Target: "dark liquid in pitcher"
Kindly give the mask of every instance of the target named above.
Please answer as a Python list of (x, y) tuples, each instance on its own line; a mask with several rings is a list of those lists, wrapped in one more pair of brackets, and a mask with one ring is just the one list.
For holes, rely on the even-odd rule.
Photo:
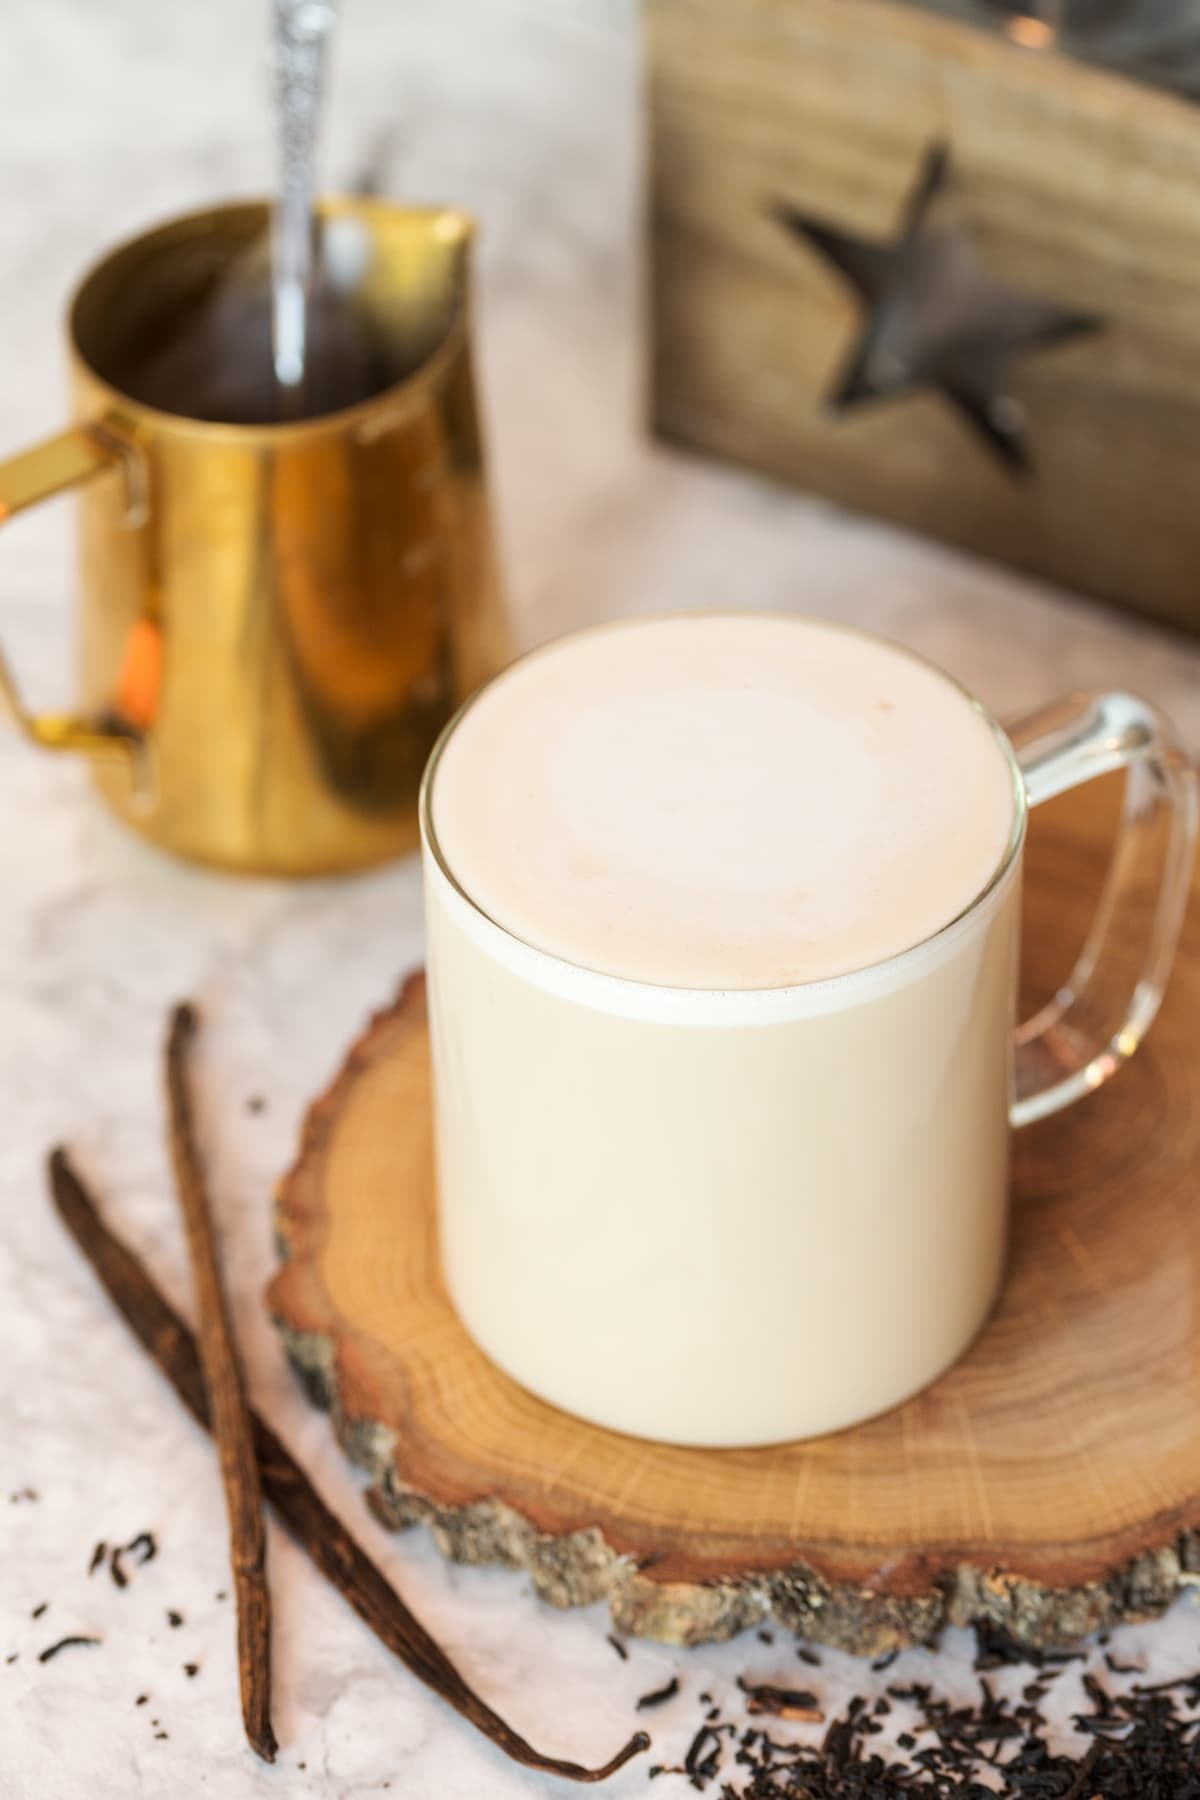
[(116, 384), (133, 399), (168, 413), (205, 421), (242, 425), (267, 425), (311, 418), (348, 408), (372, 397), (410, 374), (420, 358), (385, 336), (353, 295), (319, 285), (309, 301), (306, 376), (298, 395), (285, 397), (274, 373), (270, 290), (264, 273), (229, 271), (205, 294), (158, 323), (158, 327), (116, 373)]

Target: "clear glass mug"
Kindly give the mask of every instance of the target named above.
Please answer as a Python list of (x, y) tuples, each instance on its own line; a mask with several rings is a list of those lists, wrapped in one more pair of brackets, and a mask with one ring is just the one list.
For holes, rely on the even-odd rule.
[[(1159, 1006), (1186, 905), (1198, 822), (1196, 773), (1169, 723), (1145, 700), (1115, 693), (1062, 700), (1005, 731), (991, 722), (1011, 770), (1015, 799), (1013, 833), (991, 880), (953, 924), (896, 957), (828, 984), (720, 992), (650, 985), (581, 968), (523, 942), (488, 917), (458, 882), (437, 841), (438, 760), (457, 722), (448, 727), (427, 768), (421, 802), (442, 1259), (450, 1294), (468, 1330), (497, 1364), (537, 1395), (598, 1424), (640, 1436), (691, 1445), (759, 1445), (837, 1430), (900, 1403), (953, 1363), (981, 1329), (1003, 1278), (1010, 1132), (1099, 1088), (1137, 1048)], [(1084, 949), (1053, 1000), (1014, 1032), (1023, 850), (1028, 808), (1112, 770), (1128, 770), (1124, 808), (1106, 884)], [(1145, 942), (1133, 992), (1109, 949), (1137, 930)]]

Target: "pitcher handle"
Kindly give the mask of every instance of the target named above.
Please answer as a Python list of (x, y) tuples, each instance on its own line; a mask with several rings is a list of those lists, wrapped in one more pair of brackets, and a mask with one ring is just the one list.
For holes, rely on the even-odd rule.
[[(130, 447), (98, 428), (75, 426), (0, 463), (0, 524), (26, 509), (65, 490), (85, 484), (106, 471), (123, 466), (129, 471), (134, 453)], [(119, 715), (107, 720), (70, 712), (36, 712), (27, 708), (5, 654), (0, 649), (0, 695), (26, 737), (43, 749), (119, 757), (134, 765), (143, 743), (135, 720)]]
[[(1112, 771), (1127, 770), (1123, 811), (1103, 889), (1087, 939), (1065, 983), (1041, 1010), (1019, 1026), (1016, 1036), (1016, 1079), (1011, 1121), (1016, 1128), (1053, 1113), (1105, 1083), (1136, 1050), (1158, 1010), (1173, 958), (1189, 895), (1197, 829), (1197, 783), (1195, 767), (1170, 722), (1151, 704), (1125, 692), (1069, 696), (1033, 713), (1009, 727), (1032, 806)], [(1110, 951), (1133, 930), (1144, 940), (1141, 968), (1132, 989), (1118, 971)]]

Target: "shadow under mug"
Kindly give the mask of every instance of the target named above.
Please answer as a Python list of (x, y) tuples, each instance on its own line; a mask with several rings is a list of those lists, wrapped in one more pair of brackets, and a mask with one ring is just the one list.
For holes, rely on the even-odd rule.
[(470, 355), (468, 285), (472, 222), (456, 211), (400, 207), (369, 198), (323, 202), (322, 221), (351, 221), (359, 231), (365, 271), (356, 300), (400, 378), (341, 410), (279, 424), (225, 424), (147, 405), (122, 386), (139, 359), (267, 239), (270, 212), (264, 204), (234, 204), (176, 219), (114, 250), (84, 278), (69, 311), (73, 427), (0, 465), (0, 521), (64, 489), (79, 487), (82, 556), (79, 709), (66, 714), (31, 711), (0, 656), (0, 687), (23, 731), (42, 748), (84, 752), (106, 804), (146, 839), (189, 859), (241, 872), (299, 876), (352, 869), (403, 854), (417, 844), (416, 801), (421, 771), (439, 731), (461, 700), (508, 659), (507, 635), (495, 568)]
[[(421, 796), (441, 1254), (448, 1290), (470, 1334), (504, 1371), (542, 1398), (599, 1425), (650, 1439), (701, 1446), (749, 1446), (827, 1434), (886, 1410), (923, 1388), (960, 1357), (986, 1320), (1002, 1280), (1007, 1236), (1009, 1133), (1097, 1089), (1136, 1051), (1161, 1001), (1189, 893), (1197, 824), (1196, 772), (1168, 722), (1146, 701), (1119, 693), (1067, 698), (1004, 730), (988, 719), (1010, 771), (1015, 808), (1008, 846), (989, 883), (953, 923), (884, 963), (801, 986), (720, 990), (656, 985), (579, 966), (525, 942), (494, 920), (460, 882), (437, 837), (441, 755), (472, 701), (434, 749)], [(1028, 808), (1105, 774), (1126, 770), (1124, 815), (1091, 933), (1054, 998), (1015, 1031), (1022, 857)], [(496, 680), (520, 680), (520, 661)]]

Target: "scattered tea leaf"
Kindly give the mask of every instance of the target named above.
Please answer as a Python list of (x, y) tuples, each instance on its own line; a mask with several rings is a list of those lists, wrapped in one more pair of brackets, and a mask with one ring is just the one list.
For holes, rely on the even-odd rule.
[(102, 1641), (99, 1637), (84, 1635), (68, 1635), (42, 1650), (38, 1656), (39, 1663), (47, 1663), (65, 1649), (75, 1646), (98, 1646)]
[(813, 1723), (823, 1722), (824, 1714), (820, 1708), (817, 1696), (809, 1690), (787, 1688), (768, 1683), (752, 1684), (740, 1677), (737, 1683), (747, 1698), (747, 1710), (752, 1714), (768, 1714), (800, 1722)]
[(643, 1694), (636, 1702), (636, 1711), (650, 1710), (663, 1704), (676, 1696), (680, 1691), (680, 1683), (677, 1676), (673, 1676), (663, 1687)]

